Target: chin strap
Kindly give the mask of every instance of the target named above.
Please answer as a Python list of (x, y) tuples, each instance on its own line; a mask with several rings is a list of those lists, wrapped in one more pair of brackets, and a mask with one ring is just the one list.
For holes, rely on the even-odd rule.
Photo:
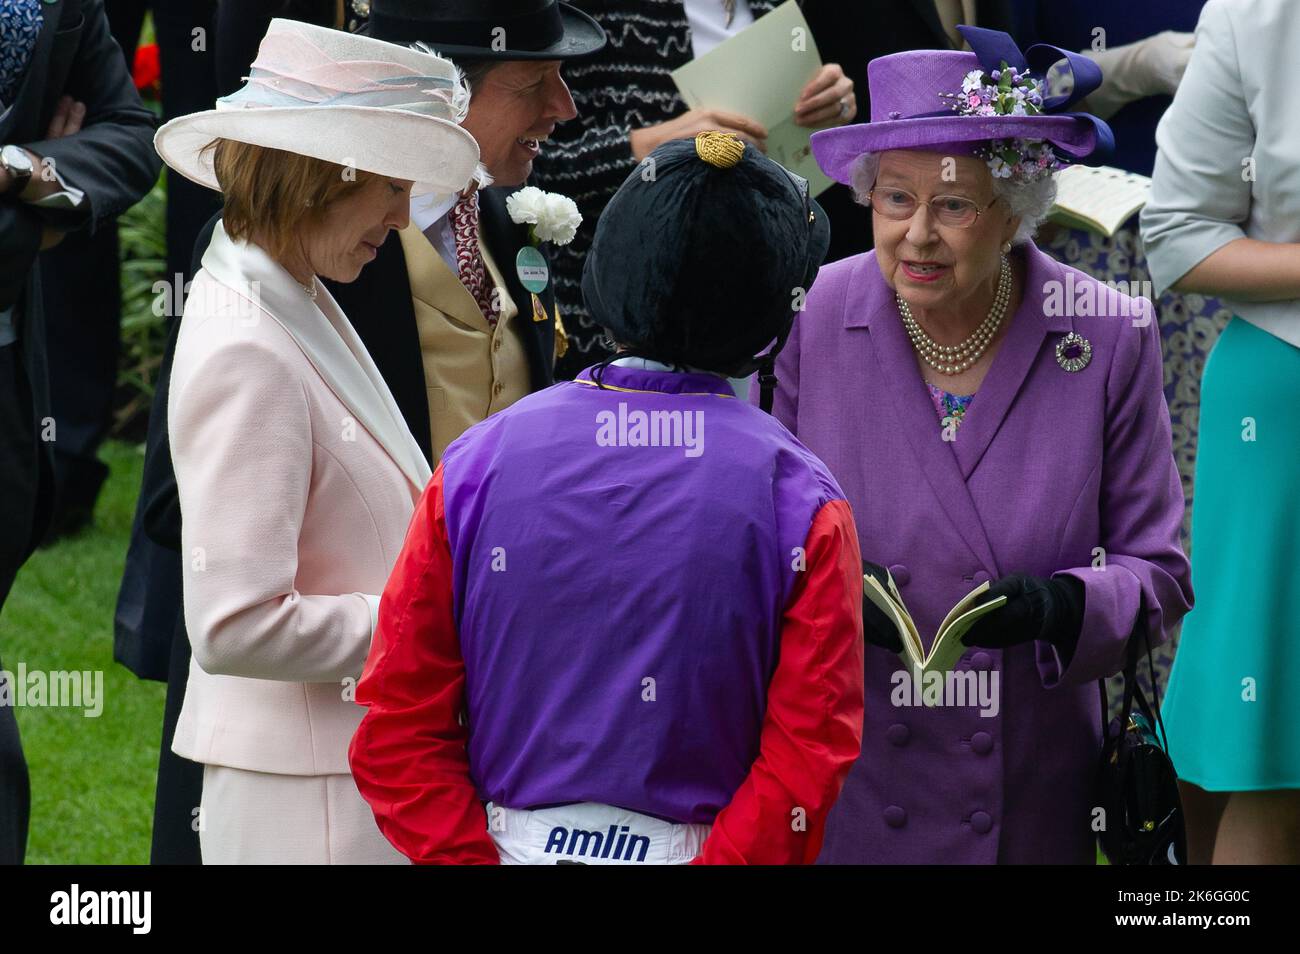
[(764, 413), (771, 414), (774, 402), (775, 390), (778, 384), (778, 380), (775, 374), (775, 356), (769, 355), (764, 357), (758, 368), (758, 380), (760, 387), (760, 408)]
[(793, 327), (794, 314), (777, 336), (771, 348), (764, 354), (755, 360), (757, 374), (760, 387), (760, 410), (771, 415), (778, 381), (775, 371), (775, 365), (778, 356), (785, 346)]

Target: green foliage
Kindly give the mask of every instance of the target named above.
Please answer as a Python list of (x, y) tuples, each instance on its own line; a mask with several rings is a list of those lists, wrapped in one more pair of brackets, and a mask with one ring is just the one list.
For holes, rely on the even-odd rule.
[(148, 412), (152, 400), (167, 335), (166, 316), (155, 314), (155, 283), (170, 279), (166, 274), (165, 207), (166, 203), (165, 177), (161, 176), (152, 190), (139, 202), (122, 215), (118, 222), (120, 246), (122, 293), (122, 348), (118, 373), (118, 398), (115, 411), (114, 434), (136, 430)]
[(4, 668), (14, 672), (21, 661), (29, 671), (103, 671), (103, 714), (87, 719), (79, 709), (26, 707), (15, 709), (31, 776), (31, 826), (27, 856), (28, 863), (83, 864), (147, 864), (165, 689), (161, 683), (142, 681), (112, 660), (114, 610), (143, 463), (143, 447), (111, 441), (101, 451), (111, 471), (97, 506), (95, 525), (79, 535), (37, 552), (24, 566), (0, 615), (0, 647)]

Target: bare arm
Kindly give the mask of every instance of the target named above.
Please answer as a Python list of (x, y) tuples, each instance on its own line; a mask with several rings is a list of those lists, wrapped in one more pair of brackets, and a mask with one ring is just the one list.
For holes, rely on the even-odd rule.
[(1173, 286), (1174, 290), (1247, 301), (1267, 302), (1300, 298), (1300, 244), (1268, 242), (1250, 238), (1238, 238), (1218, 248), (1184, 274)]

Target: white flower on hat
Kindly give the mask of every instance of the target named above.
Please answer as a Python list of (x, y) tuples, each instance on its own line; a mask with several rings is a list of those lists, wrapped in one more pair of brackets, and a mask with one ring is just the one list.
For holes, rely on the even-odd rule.
[(548, 193), (536, 187), (529, 186), (512, 193), (506, 200), (507, 210), (513, 222), (530, 225), (530, 235), (535, 241), (549, 241), (559, 245), (565, 245), (571, 242), (582, 219), (575, 202), (569, 197), (556, 193)]
[(1011, 178), (1015, 172), (1015, 167), (1007, 162), (1000, 156), (991, 156), (987, 161), (990, 171), (995, 178)]
[(970, 93), (979, 89), (984, 84), (984, 75), (982, 70), (975, 70), (967, 73), (963, 81), (962, 90), (966, 93)]

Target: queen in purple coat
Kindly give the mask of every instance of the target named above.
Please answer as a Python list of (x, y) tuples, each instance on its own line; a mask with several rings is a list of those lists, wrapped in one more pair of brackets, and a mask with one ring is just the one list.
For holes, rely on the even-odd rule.
[[(1192, 604), (1189, 567), (1178, 538), (1184, 500), (1172, 452), (1158, 331), (1149, 303), (1120, 294), (1039, 252), (1029, 237), (1055, 196), (1051, 173), (1063, 159), (1106, 147), (1110, 130), (1087, 114), (1063, 112), (1074, 100), (1048, 98), (1028, 62), (1006, 35), (963, 28), (974, 52), (914, 52), (879, 58), (870, 64), (872, 122), (814, 134), (814, 154), (827, 174), (852, 186), (872, 209), (876, 250), (824, 267), (777, 365), (776, 416), (828, 465), (852, 504), (866, 571), (891, 576), (925, 640), (931, 640), (949, 609), (982, 581), (1008, 600), (974, 627), (936, 706), (923, 706), (895, 650), (901, 645), (881, 614), (868, 622), (863, 750), (830, 817), (820, 861), (828, 863), (1092, 863), (1098, 823), (1095, 786), (1102, 731), (1097, 680), (1120, 670), (1140, 611), (1154, 643), (1166, 638)], [(1073, 60), (1077, 97), (1100, 79), (1093, 66)]]

